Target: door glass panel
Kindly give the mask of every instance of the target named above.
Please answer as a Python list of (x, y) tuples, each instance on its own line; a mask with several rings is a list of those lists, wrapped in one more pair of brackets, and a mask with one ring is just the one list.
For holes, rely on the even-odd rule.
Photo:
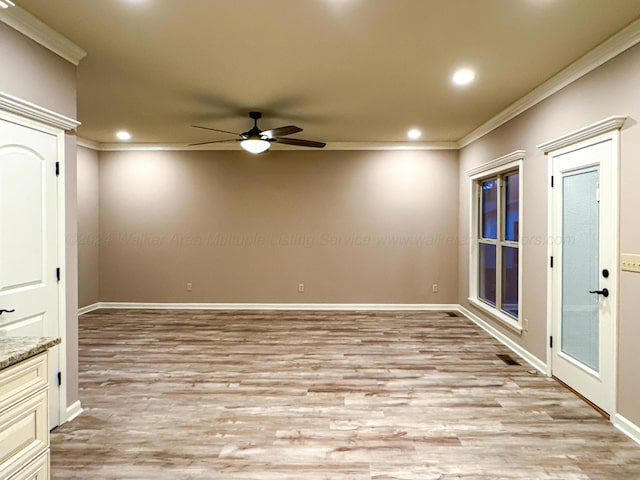
[(563, 179), (563, 213), (562, 305), (561, 334), (561, 348), (563, 352), (589, 367), (597, 371), (599, 367), (599, 328), (598, 295), (590, 294), (589, 290), (599, 289), (598, 247), (599, 214), (597, 194), (599, 179), (599, 170), (593, 170), (567, 174)]
[(502, 247), (502, 310), (511, 315), (518, 318), (518, 270), (519, 266), (518, 257), (518, 248), (510, 247)]
[(505, 240), (516, 242), (519, 240), (519, 173), (504, 176), (505, 190), (504, 206), (505, 214)]
[(480, 243), (479, 246), (479, 297), (491, 304), (495, 306), (496, 304), (496, 245)]
[(481, 226), (481, 237), (488, 239), (497, 239), (497, 209), (498, 187), (497, 179), (493, 179), (484, 181), (481, 184), (482, 191), (481, 214), (482, 219)]

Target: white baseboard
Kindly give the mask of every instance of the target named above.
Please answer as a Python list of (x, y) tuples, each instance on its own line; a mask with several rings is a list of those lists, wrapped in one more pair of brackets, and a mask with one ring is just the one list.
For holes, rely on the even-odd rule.
[(545, 362), (542, 361), (536, 357), (491, 325), (467, 309), (459, 305), (457, 311), (464, 315), (479, 326), (493, 337), (526, 361), (544, 375), (548, 375), (548, 368)]
[(640, 427), (619, 414), (615, 414), (612, 418), (612, 422), (616, 428), (626, 435), (634, 441), (640, 445)]
[(100, 303), (99, 302), (91, 305), (85, 306), (81, 308), (78, 309), (78, 315), (82, 315), (96, 310), (100, 308), (102, 308)]
[(66, 411), (65, 420), (61, 423), (65, 423), (71, 421), (80, 415), (83, 411), (83, 410), (81, 406), (81, 402), (78, 400), (71, 405), (67, 407)]
[(459, 306), (455, 304), (340, 304), (318, 303), (149, 303), (127, 302), (100, 302), (80, 310), (88, 309), (84, 313), (100, 309), (155, 309), (178, 310), (300, 310), (339, 311), (357, 311), (361, 310), (372, 311), (457, 311)]

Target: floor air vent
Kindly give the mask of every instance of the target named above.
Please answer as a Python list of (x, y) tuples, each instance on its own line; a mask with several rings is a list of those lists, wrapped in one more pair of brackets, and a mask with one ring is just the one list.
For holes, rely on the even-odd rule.
[(497, 357), (502, 360), (505, 364), (510, 365), (520, 365), (517, 361), (507, 354), (497, 354)]

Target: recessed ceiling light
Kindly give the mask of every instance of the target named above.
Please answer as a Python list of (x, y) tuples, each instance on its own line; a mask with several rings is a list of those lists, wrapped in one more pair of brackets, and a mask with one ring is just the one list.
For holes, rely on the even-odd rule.
[(420, 138), (422, 134), (421, 131), (415, 128), (409, 130), (407, 134), (408, 138), (412, 140), (416, 140)]
[(452, 81), (457, 85), (462, 86), (470, 84), (475, 78), (475, 72), (468, 68), (463, 68), (456, 71), (452, 77)]
[(5, 9), (11, 7), (16, 5), (10, 0), (0, 0), (0, 8)]
[(123, 131), (118, 131), (116, 134), (116, 136), (119, 140), (126, 141), (130, 140), (132, 137), (130, 133), (126, 131), (122, 130)]

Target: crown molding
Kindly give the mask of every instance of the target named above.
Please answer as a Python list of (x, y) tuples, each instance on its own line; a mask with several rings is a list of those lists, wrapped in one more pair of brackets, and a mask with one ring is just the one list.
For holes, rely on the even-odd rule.
[(41, 122), (48, 125), (68, 131), (73, 131), (81, 124), (78, 121), (57, 113), (34, 104), (8, 94), (0, 92), (0, 109), (18, 115)]
[(11, 27), (73, 64), (77, 66), (82, 59), (86, 56), (87, 52), (23, 9), (18, 6), (0, 10), (0, 20)]
[(98, 151), (180, 151), (233, 151), (231, 150), (244, 151), (238, 145), (227, 143), (208, 145), (190, 146), (186, 144), (176, 143), (130, 143), (125, 142), (121, 143), (100, 143), (96, 143)]
[(324, 150), (348, 151), (347, 150), (370, 150), (392, 151), (396, 150), (405, 151), (420, 151), (443, 150), (458, 150), (458, 143), (454, 141), (449, 141), (445, 142), (371, 142), (340, 142), (328, 143)]
[(563, 70), (511, 105), (494, 117), (462, 138), (457, 142), (459, 148), (463, 148), (494, 130), (517, 116), (600, 66), (640, 42), (640, 19), (638, 19), (583, 56)]
[(618, 129), (622, 128), (627, 118), (626, 116), (612, 116), (600, 121), (562, 136), (553, 140), (544, 143), (537, 146), (538, 149), (542, 150), (544, 154), (548, 153), (596, 136), (602, 134)]
[(100, 144), (91, 140), (81, 137), (77, 137), (76, 141), (76, 145), (82, 147), (90, 149), (96, 151), (100, 151)]
[[(126, 143), (101, 143), (83, 138), (78, 138), (78, 145), (98, 151), (215, 151), (243, 151), (237, 145), (229, 143), (197, 146), (190, 146), (183, 144)], [(399, 142), (378, 143), (366, 142), (339, 142), (330, 143), (322, 150), (337, 151), (425, 151), (458, 150), (458, 142), (423, 142), (419, 143)], [(276, 146), (271, 151), (303, 150), (312, 151), (303, 147), (295, 147), (289, 146), (281, 148)]]

